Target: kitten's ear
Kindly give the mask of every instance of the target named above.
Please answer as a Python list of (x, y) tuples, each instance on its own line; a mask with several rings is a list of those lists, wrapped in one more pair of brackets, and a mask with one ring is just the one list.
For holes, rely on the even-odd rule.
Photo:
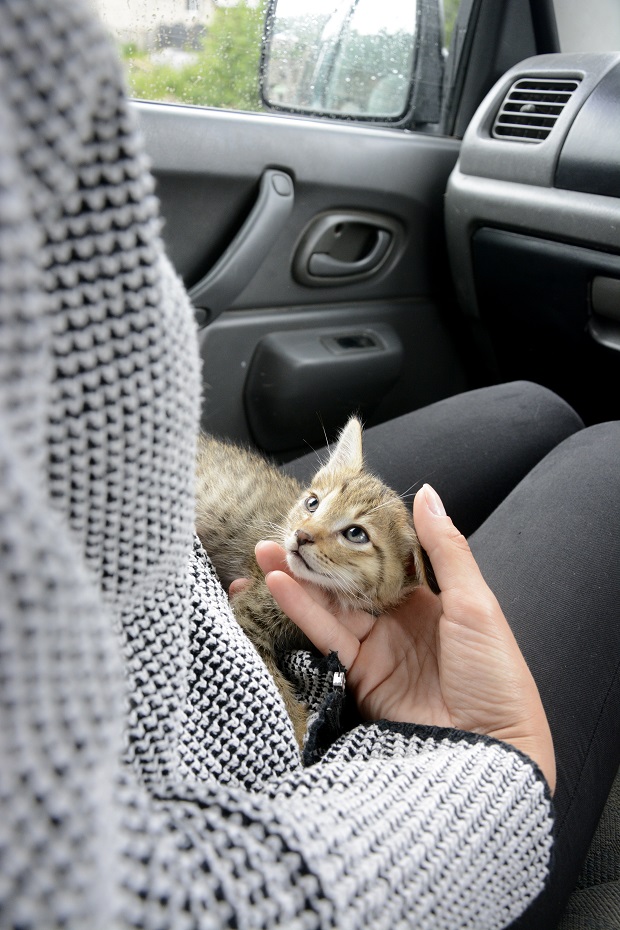
[(360, 421), (355, 417), (351, 417), (339, 435), (338, 441), (327, 462), (325, 468), (331, 470), (361, 471), (363, 465), (362, 442), (362, 429)]

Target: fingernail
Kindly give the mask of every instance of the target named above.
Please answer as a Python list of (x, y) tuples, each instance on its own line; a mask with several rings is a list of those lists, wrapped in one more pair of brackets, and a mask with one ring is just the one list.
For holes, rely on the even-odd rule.
[(423, 488), (425, 495), (427, 505), (433, 514), (440, 516), (445, 516), (446, 512), (442, 502), (436, 491), (428, 484), (424, 484)]

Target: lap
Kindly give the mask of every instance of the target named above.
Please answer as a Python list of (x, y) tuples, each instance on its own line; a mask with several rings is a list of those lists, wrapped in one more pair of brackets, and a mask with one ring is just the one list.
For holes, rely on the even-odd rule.
[[(486, 580), (497, 595), (537, 681), (553, 732), (558, 768), (555, 870), (549, 888), (519, 923), (519, 928), (553, 928), (576, 880), (620, 761), (620, 623), (617, 616), (620, 594), (620, 422), (585, 428), (575, 413), (562, 400), (540, 386), (519, 382), (470, 392), (438, 403), (365, 431), (366, 465), (399, 492), (414, 492), (427, 480), (436, 487), (455, 523), (469, 539)], [(316, 457), (308, 456), (288, 467), (301, 478), (311, 475), (316, 466)]]
[(620, 423), (613, 422), (584, 429), (558, 445), (521, 482), (471, 538), (470, 543), (486, 579), (498, 597), (537, 682), (553, 734), (557, 763), (555, 868), (550, 888), (517, 925), (521, 928), (553, 927), (577, 878), (620, 761), (620, 624), (618, 614), (620, 597)]
[[(542, 387), (526, 382), (516, 382), (473, 391), (443, 400), (364, 431), (364, 455), (368, 468), (408, 500), (427, 481), (435, 486), (457, 526), (466, 535), (472, 533), (540, 459), (567, 436), (581, 428), (582, 423), (573, 410), (556, 395)], [(284, 470), (305, 481), (316, 471), (317, 461), (315, 453), (288, 464)]]

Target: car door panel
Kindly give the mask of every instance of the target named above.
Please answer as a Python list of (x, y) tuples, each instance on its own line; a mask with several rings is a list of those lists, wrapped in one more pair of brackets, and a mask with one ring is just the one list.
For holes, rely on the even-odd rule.
[[(244, 392), (253, 357), (262, 339), (273, 333), (301, 331), (302, 335), (323, 326), (327, 337), (336, 329), (342, 334), (365, 333), (379, 323), (390, 326), (402, 346), (403, 362), (395, 383), (385, 395), (377, 398), (376, 407), (363, 417), (368, 424), (379, 422), (464, 389), (466, 381), (450, 330), (433, 302), (423, 297), (397, 301), (375, 301), (367, 303), (320, 304), (301, 308), (230, 312), (224, 314), (212, 325), (200, 332), (200, 343), (204, 369), (204, 388), (202, 426), (205, 430), (246, 442), (255, 440), (248, 422)], [(301, 443), (324, 444), (323, 425), (330, 424), (332, 409), (340, 404), (341, 396), (334, 389), (329, 409), (313, 408), (314, 397), (307, 398), (316, 417), (314, 433), (292, 436), (288, 446), (292, 455), (302, 447)], [(340, 424), (347, 414), (341, 410)], [(334, 382), (339, 373), (335, 363)], [(360, 406), (355, 402), (348, 412)], [(355, 381), (350, 390), (355, 394)], [(224, 382), (228, 390), (220, 389)]]
[[(243, 233), (248, 216), (253, 216), (264, 173), (274, 168), (290, 176), (295, 193), (292, 208), (271, 236), (254, 274), (222, 310), (222, 316), (201, 330), (200, 338), (205, 376), (203, 427), (242, 441), (255, 440), (248, 418), (246, 380), (256, 348), (268, 333), (340, 327), (346, 335), (382, 323), (390, 326), (403, 348), (404, 359), (389, 388), (378, 385), (376, 403), (360, 407), (372, 423), (463, 389), (467, 384), (445, 312), (434, 291), (434, 279), (445, 277), (447, 267), (442, 241), (442, 202), (447, 180), (458, 156), (458, 143), (451, 139), (343, 123), (142, 103), (135, 104), (155, 176), (165, 224), (164, 236), (170, 257), (190, 291)], [(295, 256), (309, 226), (321, 218), (383, 218), (394, 232), (394, 246), (375, 272), (335, 282), (329, 277), (304, 284), (294, 270)], [(322, 368), (322, 385), (333, 380), (334, 393), (355, 409), (355, 375), (348, 391), (342, 392), (342, 359), (334, 358), (333, 367)], [(312, 442), (333, 419), (333, 404), (309, 411), (316, 422), (315, 436), (291, 435), (289, 441), (276, 443), (280, 450), (287, 444), (293, 452), (304, 438)], [(352, 254), (352, 260), (365, 261), (363, 236), (360, 255)], [(370, 232), (369, 251), (377, 245)]]
[[(291, 250), (309, 221), (324, 210), (350, 208), (381, 212), (401, 220), (407, 231), (407, 243), (398, 260), (380, 280), (349, 286), (347, 300), (426, 293), (428, 286), (430, 227), (441, 222), (441, 203), (448, 177), (458, 155), (458, 143), (451, 139), (320, 121), (141, 103), (136, 105), (157, 182), (166, 224), (163, 232), (171, 258), (189, 287), (211, 266), (247, 216), (257, 195), (260, 179), (266, 168), (278, 167), (292, 175), (295, 188), (295, 212), (248, 288), (233, 304), (233, 308), (315, 303), (317, 294), (294, 281), (291, 275)], [(325, 288), (321, 296), (325, 300), (342, 299), (341, 288)]]

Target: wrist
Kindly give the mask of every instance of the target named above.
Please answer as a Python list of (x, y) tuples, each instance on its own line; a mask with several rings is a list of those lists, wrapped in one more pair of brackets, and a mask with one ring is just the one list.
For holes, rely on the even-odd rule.
[(542, 710), (537, 712), (521, 725), (509, 726), (488, 734), (492, 737), (510, 745), (531, 759), (539, 768), (548, 784), (551, 795), (555, 793), (556, 781), (556, 767), (555, 756), (552, 738), (546, 716)]

